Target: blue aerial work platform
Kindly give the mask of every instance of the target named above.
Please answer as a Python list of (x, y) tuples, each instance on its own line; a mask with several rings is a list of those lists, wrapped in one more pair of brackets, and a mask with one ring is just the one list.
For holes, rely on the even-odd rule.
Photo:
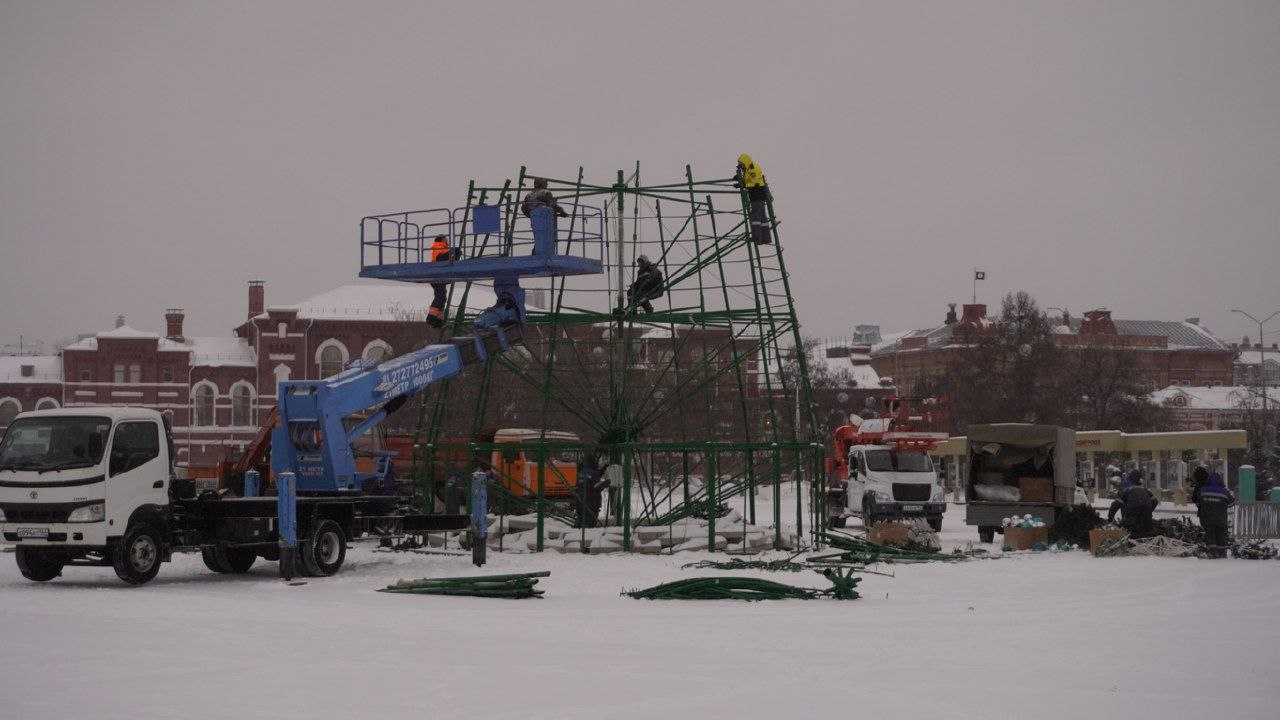
[[(604, 255), (604, 221), (601, 209), (591, 206), (562, 203), (568, 215), (554, 223), (554, 241), (543, 245), (544, 252), (535, 252), (534, 224), (519, 211), (515, 203), (502, 206), (476, 206), (453, 209), (422, 210), (365, 217), (361, 224), (361, 277), (424, 283), (451, 283), (493, 279), (497, 281), (531, 277), (547, 277), (603, 273)], [(431, 262), (431, 244), (438, 235), (444, 235), (457, 256), (451, 261)]]
[[(597, 208), (564, 203), (569, 218), (558, 222), (547, 205), (532, 209), (533, 223), (514, 205), (416, 211), (364, 218), (361, 227), (361, 276), (430, 284), (491, 280), (499, 302), (475, 319), (476, 333), (429, 345), (380, 363), (359, 360), (337, 375), (318, 380), (283, 381), (278, 384), (278, 422), (272, 433), (272, 468), (278, 478), (278, 509), (282, 575), (290, 578), (298, 546), (298, 495), (325, 499), (394, 492), (388, 481), (391, 470), (389, 453), (382, 453), (372, 473), (357, 470), (354, 444), (413, 396), (432, 384), (461, 372), (464, 367), (502, 353), (521, 340), (524, 317), (524, 294), (518, 279), (603, 273), (604, 252), (603, 213)], [(456, 253), (449, 259), (431, 263), (431, 243), (442, 234)]]

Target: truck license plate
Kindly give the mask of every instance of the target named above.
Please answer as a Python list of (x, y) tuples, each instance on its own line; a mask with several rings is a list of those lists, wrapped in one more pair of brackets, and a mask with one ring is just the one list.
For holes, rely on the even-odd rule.
[(18, 528), (16, 534), (18, 538), (47, 538), (49, 534), (48, 528)]
[(904, 505), (902, 509), (906, 512), (917, 512), (922, 511), (923, 507), (922, 505)]

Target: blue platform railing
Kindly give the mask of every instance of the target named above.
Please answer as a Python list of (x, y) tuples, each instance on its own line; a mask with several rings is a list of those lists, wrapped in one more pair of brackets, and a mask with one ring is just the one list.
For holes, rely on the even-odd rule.
[[(472, 229), (475, 206), (450, 209), (442, 208), (409, 211), (370, 216), (362, 218), (360, 233), (360, 268), (429, 262), (434, 237), (447, 235), (450, 247), (460, 251), (458, 259), (512, 257), (532, 254), (534, 238), (530, 220), (520, 212), (519, 202), (499, 206), (499, 223), (496, 231), (476, 234)], [(606, 257), (604, 213), (600, 207), (561, 202), (560, 206), (570, 215), (558, 219), (555, 254), (587, 258), (604, 262)]]

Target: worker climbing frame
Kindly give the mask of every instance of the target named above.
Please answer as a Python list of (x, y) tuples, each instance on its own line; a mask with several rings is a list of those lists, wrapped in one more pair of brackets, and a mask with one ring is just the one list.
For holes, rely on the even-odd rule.
[[(536, 517), (530, 549), (544, 549), (550, 524), (582, 531), (597, 524), (620, 527), (622, 550), (651, 550), (664, 528), (671, 534), (660, 546), (676, 545), (692, 525), (706, 523), (704, 543), (716, 549), (731, 523), (767, 531), (769, 548), (818, 543), (816, 509), (808, 500), (810, 481), (820, 481), (824, 455), (817, 436), (808, 373), (800, 346), (799, 328), (771, 197), (768, 208), (772, 242), (760, 245), (751, 240), (749, 199), (731, 177), (699, 180), (688, 166), (676, 181), (645, 186), (638, 164), (603, 183), (584, 182), (581, 168), (573, 179), (543, 178), (561, 212), (554, 225), (554, 249), (535, 241), (535, 228), (524, 211), (535, 176), (522, 168), (516, 177), (494, 186), (469, 185), (465, 205), (451, 210), (418, 211), (365, 218), (362, 227), (362, 276), (449, 284), (449, 323), (426, 343), (470, 332), (489, 298), (518, 284), (524, 345), (428, 387), (417, 400), (413, 466), (425, 502), (436, 507), (468, 504), (471, 472), (478, 467), (492, 475), (488, 504), (500, 525), (510, 516)], [(458, 253), (451, 266), (429, 267), (424, 263), (435, 235), (444, 233)], [(601, 477), (583, 463), (588, 456), (616, 466)], [(658, 271), (659, 281), (636, 282), (645, 263)]]

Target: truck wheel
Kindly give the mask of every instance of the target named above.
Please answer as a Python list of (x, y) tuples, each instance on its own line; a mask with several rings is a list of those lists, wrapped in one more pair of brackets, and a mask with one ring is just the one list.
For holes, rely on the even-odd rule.
[(19, 545), (15, 551), (17, 564), (20, 572), (26, 579), (37, 582), (46, 582), (59, 576), (63, 568), (63, 563), (50, 557), (45, 553), (37, 549)]
[(929, 525), (934, 532), (941, 532), (943, 520), (942, 517), (938, 517), (934, 518), (932, 517), (928, 519)]
[(341, 528), (336, 521), (326, 519), (319, 522), (311, 536), (302, 545), (302, 556), (303, 564), (310, 575), (323, 577), (332, 575), (338, 571), (345, 558), (345, 539)]
[(215, 548), (211, 547), (202, 547), (201, 552), (202, 560), (209, 569), (217, 573), (231, 573), (230, 568), (226, 566), (218, 555)]
[(115, 548), (113, 554), (113, 566), (119, 578), (126, 583), (133, 585), (145, 584), (156, 576), (160, 567), (162, 555), (162, 546), (158, 533), (147, 524), (139, 523), (129, 528), (121, 542)]
[(993, 542), (995, 534), (995, 528), (990, 526), (979, 526), (978, 530), (980, 541), (988, 544)]
[(221, 566), (227, 569), (221, 571), (233, 574), (242, 574), (247, 572), (257, 559), (257, 552), (253, 548), (233, 547), (227, 548), (219, 547), (214, 550)]

